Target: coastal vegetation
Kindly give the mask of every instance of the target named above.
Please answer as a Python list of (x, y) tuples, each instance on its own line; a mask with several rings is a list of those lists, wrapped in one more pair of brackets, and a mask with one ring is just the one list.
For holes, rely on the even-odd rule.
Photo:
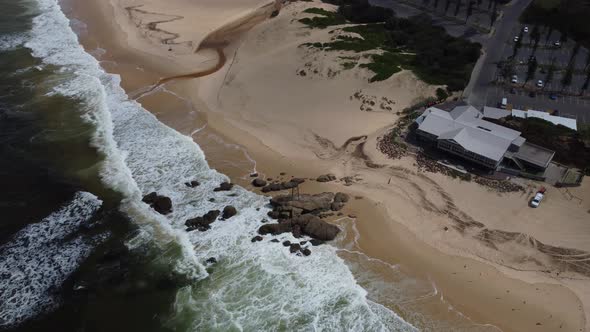
[(330, 25), (340, 25), (344, 23), (357, 24), (339, 29), (344, 33), (325, 43), (308, 43), (303, 45), (329, 51), (369, 52), (366, 56), (371, 62), (359, 64), (359, 67), (371, 70), (375, 75), (370, 78), (371, 82), (384, 80), (403, 69), (411, 70), (422, 80), (430, 84), (447, 85), (449, 92), (463, 89), (468, 82), (473, 67), (480, 55), (481, 45), (448, 35), (442, 27), (435, 26), (428, 15), (420, 15), (408, 18), (398, 18), (392, 10), (373, 6), (366, 0), (323, 0), (325, 2), (337, 5), (339, 10), (332, 12), (318, 8), (308, 8), (303, 12), (320, 15), (318, 17), (301, 19), (300, 22), (312, 28), (324, 28)]

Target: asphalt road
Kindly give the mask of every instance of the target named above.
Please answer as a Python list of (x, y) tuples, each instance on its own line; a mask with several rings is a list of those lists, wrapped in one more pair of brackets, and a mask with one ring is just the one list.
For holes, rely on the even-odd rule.
[[(506, 42), (512, 38), (513, 32), (519, 24), (518, 20), (521, 14), (532, 0), (515, 0), (511, 3), (503, 8), (503, 15), (496, 24), (496, 29), (494, 35), (483, 44), (485, 52), (481, 69), (476, 68), (471, 78), (472, 89), (467, 97), (467, 102), (472, 105), (479, 108), (488, 105), (492, 101), (488, 101), (488, 90), (491, 88), (490, 83), (495, 79), (497, 67), (496, 65), (503, 57), (505, 50), (508, 46)], [(495, 99), (492, 103), (498, 103)]]

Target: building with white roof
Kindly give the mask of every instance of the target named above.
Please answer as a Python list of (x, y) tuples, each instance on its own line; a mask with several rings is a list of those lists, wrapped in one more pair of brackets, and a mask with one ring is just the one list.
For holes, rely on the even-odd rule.
[(435, 144), (440, 149), (459, 156), (485, 167), (494, 169), (498, 167), (505, 157), (510, 158), (521, 170), (530, 167), (537, 169), (545, 169), (553, 158), (554, 152), (526, 142), (520, 132), (483, 120), (484, 115), (472, 106), (460, 106), (448, 112), (432, 107), (427, 109), (416, 121), (418, 125), (416, 132), (419, 139)]

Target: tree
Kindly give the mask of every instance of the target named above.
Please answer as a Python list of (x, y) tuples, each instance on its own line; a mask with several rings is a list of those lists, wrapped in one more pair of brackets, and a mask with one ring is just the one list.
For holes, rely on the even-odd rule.
[(582, 45), (578, 42), (576, 42), (576, 43), (573, 49), (572, 48), (572, 53), (569, 61), (571, 62), (575, 62), (575, 58), (581, 46)]
[(523, 85), (524, 87), (528, 82), (528, 81), (534, 78), (538, 65), (536, 58), (532, 58), (528, 63), (528, 67), (526, 76), (525, 81)]
[(551, 37), (551, 35), (553, 31), (553, 27), (549, 25), (547, 33), (546, 38), (545, 44), (547, 45), (548, 44)]
[(439, 0), (435, 0), (433, 6), (435, 11), (437, 10), (438, 6)]
[(513, 75), (515, 74), (515, 62), (513, 58), (511, 58), (507, 60), (500, 63), (499, 62), (500, 70), (500, 76), (504, 78), (504, 79), (508, 79)]
[(454, 16), (458, 16), (461, 6), (461, 0), (457, 0), (455, 9), (454, 14)]
[(444, 11), (445, 15), (448, 11), (451, 3), (451, 0), (446, 0)]
[(491, 9), (493, 0), (488, 0), (488, 5), (487, 9), (490, 10)]
[(490, 24), (490, 28), (492, 27), (497, 19), (497, 13), (494, 9), (491, 13), (490, 22), (491, 22)]
[(467, 22), (469, 18), (472, 14), (473, 13), (473, 9), (474, 1), (470, 0), (467, 1), (469, 1), (466, 16), (466, 22)]
[(479, 9), (483, 1), (484, 0), (477, 0), (477, 8)]
[(588, 88), (590, 84), (590, 70), (588, 70), (586, 74), (587, 74), (586, 77), (585, 81), (581, 89), (582, 90), (581, 94), (583, 94), (584, 91), (588, 90)]
[(533, 47), (532, 54), (534, 55), (537, 49), (541, 36), (539, 28), (537, 25), (535, 25), (532, 30), (531, 34), (531, 38), (533, 42)]
[(552, 58), (551, 63), (548, 69), (545, 79), (545, 85), (543, 86), (543, 90), (547, 85), (547, 84), (551, 83), (553, 79), (555, 70), (555, 63), (556, 59), (554, 58)]
[(562, 91), (565, 90), (566, 87), (570, 86), (572, 81), (574, 69), (573, 64), (571, 61), (568, 66), (565, 74), (561, 81), (562, 87)]

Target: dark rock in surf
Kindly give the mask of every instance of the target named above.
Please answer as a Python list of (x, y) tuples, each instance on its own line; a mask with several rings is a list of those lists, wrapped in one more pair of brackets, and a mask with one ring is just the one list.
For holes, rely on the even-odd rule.
[(333, 211), (339, 211), (343, 208), (345, 204), (341, 202), (336, 202), (336, 201), (332, 203), (330, 209)]
[(200, 185), (200, 182), (195, 180), (192, 181), (188, 182), (187, 182), (184, 184), (188, 187), (192, 188), (196, 187)]
[(291, 244), (292, 243), (288, 240), (285, 241), (281, 244), (286, 247), (289, 247)]
[(305, 256), (307, 256), (311, 255), (311, 250), (307, 248), (304, 248), (299, 251)]
[(224, 219), (228, 219), (232, 217), (237, 214), (237, 212), (236, 208), (230, 205), (231, 206), (227, 206), (223, 209), (222, 218)]
[(281, 242), (277, 239), (272, 239), (270, 242), (276, 243)]
[(189, 219), (184, 223), (187, 227), (187, 231), (197, 230), (201, 231), (205, 231), (210, 229), (210, 224), (214, 222), (221, 213), (219, 210), (211, 210), (204, 215), (200, 217)]
[(289, 249), (290, 253), (296, 253), (296, 252), (301, 250), (301, 246), (297, 243), (291, 243)]
[(295, 238), (300, 238), (302, 235), (301, 226), (298, 224), (294, 224), (292, 228), (292, 233)]
[(172, 212), (172, 203), (170, 198), (165, 196), (161, 196), (156, 193), (157, 192), (153, 192), (143, 197), (142, 201), (148, 204), (155, 210), (159, 213), (165, 215)]
[(263, 237), (259, 235), (256, 236), (251, 239), (251, 242), (258, 242), (263, 240)]
[(206, 262), (206, 263), (210, 264), (214, 264), (218, 262), (217, 261), (216, 258), (212, 257), (211, 257), (207, 259)]
[(259, 174), (255, 172), (256, 173), (252, 173), (251, 172), (250, 177), (255, 178), (259, 176)]
[(220, 184), (219, 187), (215, 188), (214, 190), (215, 192), (224, 191), (229, 191), (233, 188), (234, 184), (228, 182), (224, 182)]
[(257, 178), (252, 181), (252, 185), (255, 187), (265, 187), (267, 184), (268, 183), (264, 180), (259, 178)]

